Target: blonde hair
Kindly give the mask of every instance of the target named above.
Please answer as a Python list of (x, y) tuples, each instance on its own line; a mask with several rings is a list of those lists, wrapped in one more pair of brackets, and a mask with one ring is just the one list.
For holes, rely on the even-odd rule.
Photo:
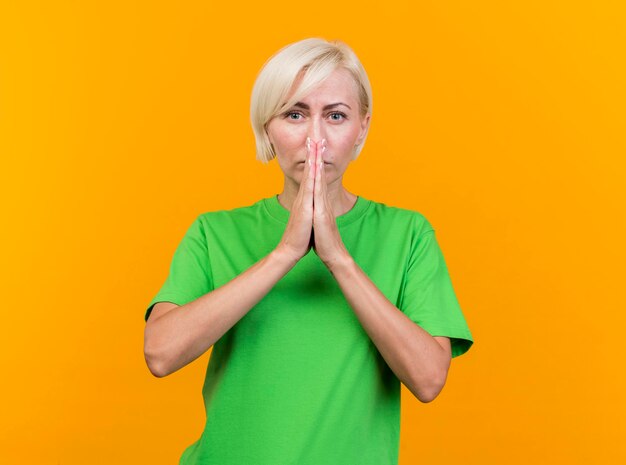
[[(372, 111), (372, 95), (370, 83), (364, 68), (355, 54), (348, 45), (338, 40), (329, 41), (318, 38), (309, 38), (288, 45), (282, 48), (266, 61), (258, 75), (254, 84), (251, 97), (250, 116), (256, 143), (256, 158), (264, 163), (268, 163), (276, 155), (265, 128), (271, 119), (287, 110), (340, 67), (350, 72), (356, 85), (358, 95), (361, 118)], [(301, 79), (300, 85), (288, 101), (287, 96), (297, 79)], [(367, 132), (361, 143), (356, 146), (353, 159), (357, 158), (365, 142)]]

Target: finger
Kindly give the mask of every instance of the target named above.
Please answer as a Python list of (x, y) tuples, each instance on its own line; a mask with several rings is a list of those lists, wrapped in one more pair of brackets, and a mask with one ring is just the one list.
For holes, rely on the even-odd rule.
[(314, 161), (316, 145), (310, 138), (308, 138), (307, 148), (308, 146), (307, 160), (305, 163), (305, 167), (303, 171), (300, 192), (301, 197), (300, 202), (300, 208), (303, 208), (307, 213), (307, 221), (312, 221), (314, 205), (313, 195), (315, 179), (315, 165)]
[[(314, 155), (313, 151), (314, 147), (314, 143), (308, 136), (305, 142), (306, 155), (298, 196), (306, 198), (310, 197), (314, 186), (314, 168), (315, 168), (313, 159)], [(312, 199), (310, 199), (311, 203)]]
[(324, 201), (326, 211), (332, 211), (332, 206), (331, 206), (329, 198), (327, 194), (328, 192), (327, 177), (325, 159), (326, 144), (326, 140), (324, 138), (323, 142), (323, 146), (321, 152), (322, 159), (321, 170), (321, 177), (320, 175), (321, 183), (321, 191), (322, 197)]
[(328, 200), (327, 195), (326, 176), (324, 160), (324, 153), (326, 149), (325, 142), (325, 138), (322, 141), (322, 148), (320, 152), (320, 172), (321, 170), (320, 177), (320, 194), (323, 201), (326, 209), (328, 209)]
[(315, 213), (320, 215), (324, 213), (326, 209), (325, 201), (323, 195), (323, 184), (322, 180), (323, 164), (323, 157), (322, 153), (325, 142), (323, 138), (322, 141), (317, 145), (316, 156), (316, 175), (315, 179), (314, 202), (314, 209)]
[(330, 180), (328, 177), (330, 173), (327, 172), (328, 168), (325, 167), (329, 165), (324, 164), (323, 167), (323, 184), (322, 182), (323, 187), (324, 197), (329, 211), (333, 212), (333, 216), (334, 215), (334, 211), (330, 202), (330, 199), (328, 195), (327, 196), (328, 190), (328, 185)]
[(309, 168), (307, 178), (306, 193), (311, 202), (313, 201), (313, 194), (315, 185), (316, 167), (315, 160), (316, 162), (316, 157), (317, 143), (309, 138)]

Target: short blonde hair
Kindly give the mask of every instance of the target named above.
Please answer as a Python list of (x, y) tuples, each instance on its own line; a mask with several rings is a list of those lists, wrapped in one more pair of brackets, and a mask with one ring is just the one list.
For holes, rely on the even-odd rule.
[[(338, 40), (329, 41), (318, 38), (309, 38), (288, 45), (282, 48), (266, 61), (258, 75), (254, 84), (251, 97), (250, 118), (256, 141), (256, 158), (264, 163), (268, 163), (276, 155), (267, 133), (266, 127), (271, 120), (293, 106), (298, 101), (337, 69), (341, 67), (349, 71), (354, 79), (357, 88), (361, 118), (372, 111), (372, 95), (370, 83), (364, 68), (355, 54), (349, 46)], [(300, 85), (288, 101), (286, 101), (288, 94), (299, 75), (301, 75)], [(365, 137), (355, 148), (353, 159), (357, 158), (365, 142), (367, 131)]]

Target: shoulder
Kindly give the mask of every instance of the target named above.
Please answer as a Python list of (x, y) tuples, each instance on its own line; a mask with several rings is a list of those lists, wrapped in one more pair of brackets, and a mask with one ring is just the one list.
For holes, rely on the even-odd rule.
[(411, 228), (415, 233), (420, 234), (434, 229), (431, 223), (423, 213), (418, 210), (390, 205), (380, 202), (369, 200), (371, 204), (370, 213), (373, 217), (385, 224), (391, 226), (395, 225), (399, 227)]
[(205, 211), (198, 214), (196, 221), (203, 225), (214, 224), (212, 225), (218, 224), (236, 222), (247, 219), (252, 219), (257, 216), (259, 211), (263, 206), (263, 198), (253, 203), (243, 206)]

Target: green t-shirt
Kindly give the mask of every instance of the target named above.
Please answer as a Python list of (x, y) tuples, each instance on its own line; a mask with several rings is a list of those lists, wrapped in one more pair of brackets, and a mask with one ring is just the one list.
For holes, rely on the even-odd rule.
[[(206, 413), (206, 425), (199, 439), (184, 450), (179, 465), (338, 465), (398, 465), (401, 383), (388, 366), (361, 325), (331, 273), (312, 249), (273, 288), (268, 294), (214, 344), (202, 390)], [(432, 226), (423, 215), (415, 211), (390, 206), (359, 197), (352, 209), (335, 219), (343, 241), (354, 260), (386, 297), (413, 321), (433, 336), (448, 336), (451, 340), (453, 357), (463, 354), (472, 346), (473, 339), (456, 298), (446, 265)], [(183, 305), (229, 282), (271, 252), (282, 238), (290, 214), (273, 195), (246, 207), (201, 213), (188, 229), (174, 254), (168, 277), (159, 292), (150, 302), (145, 315), (146, 321), (154, 304), (163, 300)]]

